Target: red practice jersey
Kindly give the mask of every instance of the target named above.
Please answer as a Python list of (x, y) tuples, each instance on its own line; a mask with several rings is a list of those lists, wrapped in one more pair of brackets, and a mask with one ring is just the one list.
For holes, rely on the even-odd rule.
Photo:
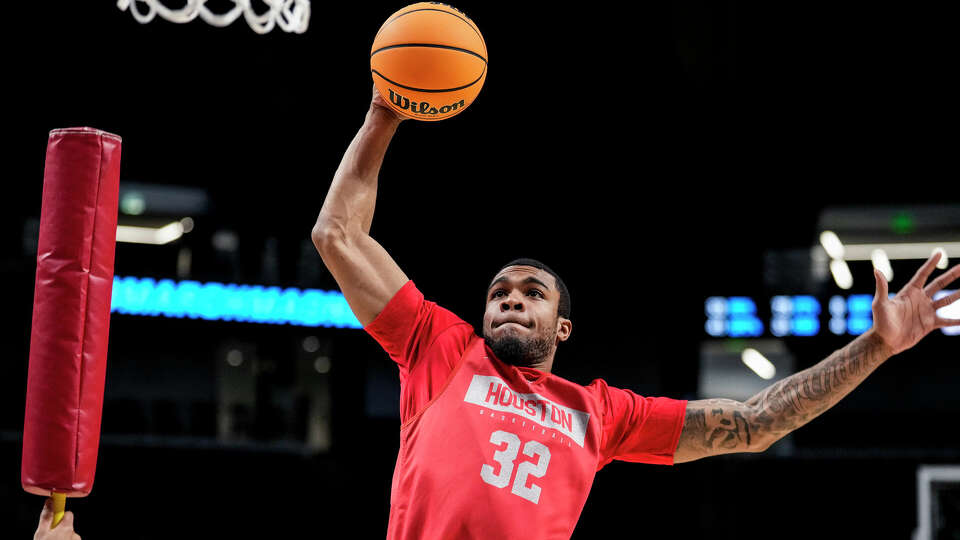
[(569, 539), (578, 520), (597, 471), (612, 460), (671, 465), (685, 416), (686, 401), (657, 397), (642, 397), (630, 391), (611, 387), (599, 378), (586, 387), (531, 368), (516, 367), (499, 361), (471, 325), (425, 298), (410, 280), (366, 329), (398, 365), (401, 383), (401, 443), (392, 483), (388, 539), (457, 539), (478, 538)]

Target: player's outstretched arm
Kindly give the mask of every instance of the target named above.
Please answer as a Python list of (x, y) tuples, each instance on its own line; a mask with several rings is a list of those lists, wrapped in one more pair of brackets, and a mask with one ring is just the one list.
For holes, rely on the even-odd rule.
[(372, 101), (364, 123), (346, 151), (336, 172), (311, 235), (313, 242), (327, 267), (337, 282), (349, 305), (361, 324), (365, 326), (373, 320), (408, 279), (389, 254), (369, 234), (375, 207), (379, 172), (388, 146), (401, 120), (382, 99), (374, 88)]
[(875, 269), (876, 293), (872, 307), (874, 324), (872, 328), (816, 365), (777, 382), (744, 403), (726, 399), (711, 399), (687, 402), (685, 422), (674, 458), (676, 464), (719, 454), (762, 451), (784, 436), (815, 418), (841, 400), (888, 358), (913, 346), (931, 331), (948, 326), (960, 326), (960, 320), (940, 318), (935, 311), (960, 299), (960, 291), (934, 301), (933, 295), (960, 277), (960, 266), (956, 266), (925, 286), (941, 256), (938, 250), (920, 269), (906, 286), (892, 298), (888, 297), (887, 282), (879, 271)]

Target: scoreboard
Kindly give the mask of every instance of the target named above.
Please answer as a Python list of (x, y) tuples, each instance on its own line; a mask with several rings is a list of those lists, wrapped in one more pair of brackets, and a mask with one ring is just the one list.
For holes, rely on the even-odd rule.
[[(834, 335), (860, 335), (872, 326), (872, 305), (873, 295), (865, 294), (835, 295), (828, 298), (820, 298), (809, 295), (778, 295), (762, 300), (744, 296), (714, 296), (707, 298), (704, 305), (706, 334), (712, 337), (730, 337), (735, 338), (768, 336), (781, 337), (790, 336), (811, 337), (827, 332)], [(943, 317), (960, 318), (960, 300), (937, 311)], [(949, 335), (960, 335), (960, 327), (940, 329), (942, 333)], [(939, 291), (935, 300), (948, 295), (955, 291)]]

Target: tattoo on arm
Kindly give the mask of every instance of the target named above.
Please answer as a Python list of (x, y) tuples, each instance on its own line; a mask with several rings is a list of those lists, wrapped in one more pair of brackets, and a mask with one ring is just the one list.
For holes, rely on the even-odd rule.
[(755, 421), (761, 429), (777, 439), (802, 426), (834, 405), (854, 389), (888, 357), (882, 346), (870, 337), (866, 336), (835, 352), (831, 356), (810, 368), (777, 382), (747, 401), (747, 405), (756, 410)]
[(744, 443), (748, 448), (751, 444), (750, 427), (742, 413), (737, 410), (732, 410), (732, 419), (728, 419), (724, 417), (724, 409), (712, 409), (711, 416), (719, 418), (719, 424), (711, 433), (707, 443), (711, 447), (716, 444), (724, 448), (732, 449), (739, 447)]
[(685, 421), (674, 459), (676, 463), (724, 453), (760, 451), (792, 431), (807, 423), (831, 407), (848, 394), (889, 357), (888, 350), (871, 335), (864, 335), (814, 366), (775, 383), (744, 403), (728, 399), (711, 399), (688, 402)]
[(749, 450), (753, 443), (752, 431), (756, 428), (747, 421), (748, 411), (746, 405), (729, 399), (710, 399), (706, 400), (688, 402), (684, 426), (679, 443), (675, 462), (687, 461), (684, 457), (696, 458), (714, 454)]

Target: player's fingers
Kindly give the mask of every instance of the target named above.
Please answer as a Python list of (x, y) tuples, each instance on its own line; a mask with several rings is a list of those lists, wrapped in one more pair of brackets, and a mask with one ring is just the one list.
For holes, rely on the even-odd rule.
[(907, 286), (911, 285), (923, 288), (924, 284), (934, 270), (942, 255), (941, 250), (937, 249), (932, 255), (916, 273)]
[(960, 326), (960, 319), (954, 319), (938, 317), (936, 321), (935, 328), (942, 328), (947, 327)]
[(959, 290), (951, 294), (943, 297), (933, 303), (934, 310), (939, 309), (949, 305), (955, 302), (960, 299), (960, 290)]
[(937, 292), (941, 290), (960, 277), (960, 265), (958, 265), (937, 278), (928, 285), (924, 290), (927, 295), (931, 297)]
[(876, 291), (874, 301), (875, 304), (887, 299), (888, 299), (888, 286), (886, 278), (878, 268), (873, 268), (876, 282)]

